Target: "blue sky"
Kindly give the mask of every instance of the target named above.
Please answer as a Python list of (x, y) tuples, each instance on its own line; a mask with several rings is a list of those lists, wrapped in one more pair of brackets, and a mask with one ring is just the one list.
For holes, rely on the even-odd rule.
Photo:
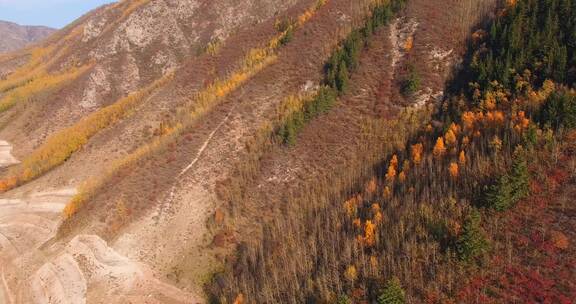
[(9, 21), (24, 25), (43, 25), (57, 28), (61, 28), (70, 23), (87, 12), (103, 4), (114, 2), (113, 0), (0, 0), (0, 20)]

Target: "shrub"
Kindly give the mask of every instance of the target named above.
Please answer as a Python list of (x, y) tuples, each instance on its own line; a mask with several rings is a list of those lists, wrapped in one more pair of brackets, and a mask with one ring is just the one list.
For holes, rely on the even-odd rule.
[(290, 26), (283, 34), (281, 38), (280, 39), (280, 45), (284, 46), (285, 45), (292, 41), (294, 33), (294, 30), (292, 26)]
[(348, 69), (346, 64), (345, 63), (340, 66), (337, 78), (336, 79), (336, 85), (337, 89), (340, 93), (344, 93), (348, 88), (349, 84), (349, 74)]
[(59, 74), (43, 74), (27, 81), (19, 86), (8, 91), (0, 100), (0, 113), (4, 112), (19, 103), (24, 103), (30, 101), (35, 96), (42, 93), (47, 92), (65, 83), (73, 80), (86, 71), (91, 66), (84, 66), (80, 68), (74, 68)]
[(410, 67), (410, 71), (406, 79), (402, 81), (401, 88), (401, 92), (403, 95), (407, 97), (412, 95), (419, 89), (420, 85), (420, 78), (416, 71), (413, 67)]
[(294, 22), (290, 19), (288, 18), (287, 18), (280, 20), (281, 19), (276, 20), (274, 27), (279, 33), (283, 33), (293, 26)]
[(45, 48), (35, 48), (30, 51), (30, 58), (27, 63), (10, 74), (4, 79), (0, 80), (0, 93), (4, 93), (26, 84), (37, 78), (45, 75), (45, 66), (47, 61), (47, 57), (53, 51), (53, 47), (49, 47)]

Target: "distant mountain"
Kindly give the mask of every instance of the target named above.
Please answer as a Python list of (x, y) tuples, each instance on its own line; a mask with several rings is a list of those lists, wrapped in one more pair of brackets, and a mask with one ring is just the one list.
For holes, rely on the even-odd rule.
[(0, 21), (0, 53), (13, 51), (22, 48), (31, 43), (41, 40), (57, 30), (48, 27), (40, 26), (23, 26), (10, 22)]

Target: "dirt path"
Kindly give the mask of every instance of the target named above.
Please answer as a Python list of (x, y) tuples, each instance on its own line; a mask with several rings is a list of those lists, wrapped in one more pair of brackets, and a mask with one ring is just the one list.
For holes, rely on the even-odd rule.
[[(147, 215), (130, 225), (114, 244), (118, 251), (133, 259), (142, 260), (157, 267), (165, 272), (181, 258), (180, 254), (175, 254), (189, 248), (196, 248), (199, 255), (191, 259), (190, 263), (197, 263), (197, 282), (192, 286), (201, 287), (203, 279), (200, 274), (211, 268), (214, 261), (208, 258), (206, 253), (201, 253), (201, 248), (210, 242), (206, 238), (207, 234), (206, 221), (214, 209), (217, 199), (209, 188), (217, 177), (214, 174), (227, 159), (231, 158), (234, 151), (228, 148), (233, 137), (240, 132), (246, 132), (246, 128), (232, 106), (220, 116), (218, 124), (204, 138), (194, 153), (192, 158), (175, 177), (174, 184), (159, 205)], [(200, 295), (204, 292), (198, 288), (193, 292)]]
[(170, 207), (173, 203), (176, 190), (178, 185), (181, 180), (181, 177), (187, 173), (198, 161), (212, 140), (214, 136), (222, 127), (229, 119), (230, 115), (234, 111), (235, 107), (233, 107), (226, 116), (209, 135), (207, 139), (203, 142), (195, 157), (176, 177), (176, 181), (169, 192), (168, 197), (166, 201), (159, 204), (158, 213), (157, 219), (157, 223), (162, 214), (163, 210)]

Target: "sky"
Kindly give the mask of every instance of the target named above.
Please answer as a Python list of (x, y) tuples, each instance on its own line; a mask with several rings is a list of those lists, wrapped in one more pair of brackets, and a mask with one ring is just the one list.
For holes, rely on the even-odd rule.
[(42, 25), (57, 28), (61, 28), (78, 18), (87, 12), (101, 5), (113, 2), (113, 0), (0, 0), (0, 20), (14, 22), (23, 25)]

